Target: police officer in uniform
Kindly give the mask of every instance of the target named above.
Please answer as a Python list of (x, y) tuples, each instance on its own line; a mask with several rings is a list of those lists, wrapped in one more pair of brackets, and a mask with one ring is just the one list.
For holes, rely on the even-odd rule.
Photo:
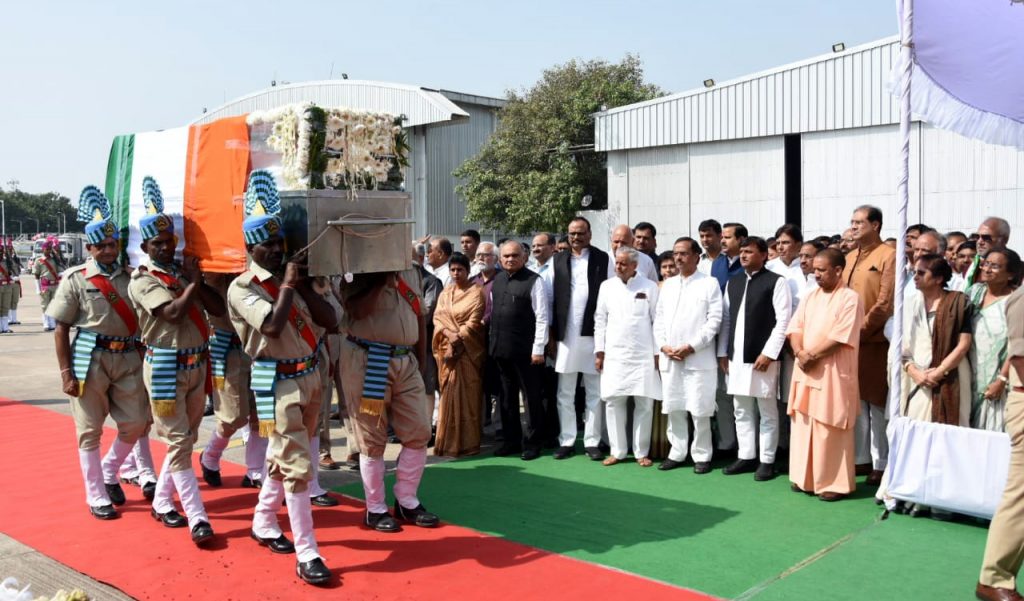
[(56, 240), (48, 237), (42, 246), (43, 255), (36, 260), (33, 269), (33, 273), (37, 283), (37, 291), (41, 298), (41, 307), (43, 314), (43, 331), (53, 331), (56, 323), (46, 313), (49, 303), (60, 280), (58, 263), (54, 255), (54, 247)]

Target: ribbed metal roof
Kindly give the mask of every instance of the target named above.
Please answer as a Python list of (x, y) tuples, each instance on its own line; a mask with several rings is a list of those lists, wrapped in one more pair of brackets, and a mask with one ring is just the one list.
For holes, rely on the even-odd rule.
[[(442, 92), (410, 85), (360, 80), (323, 80), (273, 86), (233, 100), (202, 115), (190, 124), (202, 124), (226, 117), (240, 115), (260, 110), (268, 110), (288, 104), (309, 101), (321, 106), (350, 108), (406, 116), (405, 127), (468, 119), (470, 115), (459, 107)], [(498, 99), (459, 94), (463, 98), (478, 98), (482, 101), (494, 101)]]
[(717, 84), (712, 88), (701, 88), (595, 113), (596, 150), (610, 151), (712, 141), (737, 139), (890, 124), (897, 122), (896, 98), (887, 91), (889, 74), (899, 52), (898, 35), (835, 53), (831, 53)]

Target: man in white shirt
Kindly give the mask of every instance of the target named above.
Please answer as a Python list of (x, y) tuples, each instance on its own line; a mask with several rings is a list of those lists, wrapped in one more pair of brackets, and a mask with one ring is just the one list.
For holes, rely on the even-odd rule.
[(449, 273), (448, 262), (453, 252), (453, 247), (450, 241), (444, 237), (433, 237), (430, 240), (426, 256), (426, 268), (429, 271), (442, 282), (443, 287), (447, 287), (451, 280)]
[[(764, 268), (768, 249), (765, 241), (758, 237), (748, 237), (740, 244), (740, 259), (744, 272), (733, 276), (728, 282), (723, 300), (723, 320), (718, 346), (719, 360), (727, 374), (727, 392), (733, 395), (737, 438), (739, 447), (738, 460), (723, 470), (726, 475), (755, 472), (755, 480), (763, 481), (775, 478), (774, 460), (779, 438), (777, 394), (781, 354), (792, 305), (789, 288), (784, 278)], [(756, 420), (755, 413), (760, 413), (759, 425)]]
[[(613, 229), (610, 245), (610, 254), (614, 257), (618, 249), (623, 246), (632, 247), (634, 240), (632, 231), (628, 225), (620, 224)], [(638, 261), (638, 273), (655, 283), (659, 281), (658, 272), (657, 268), (652, 259), (644, 253), (640, 253)], [(614, 261), (609, 261), (607, 276), (609, 278), (616, 277)]]
[(534, 236), (531, 246), (531, 257), (526, 267), (543, 276), (552, 267), (551, 257), (554, 255), (556, 247), (556, 240), (554, 234), (543, 232)]
[(606, 405), (606, 415), (610, 448), (610, 455), (602, 461), (605, 466), (615, 465), (626, 458), (629, 445), (627, 430), (628, 398), (633, 395), (635, 404), (633, 415), (633, 450), (637, 463), (642, 467), (650, 467), (654, 463), (648, 456), (651, 440), (653, 400), (661, 398), (661, 384), (655, 362), (656, 352), (653, 331), (653, 323), (658, 296), (657, 282), (637, 274), (637, 265), (641, 252), (629, 246), (620, 246), (615, 255), (615, 277), (601, 283), (595, 315), (595, 366), (600, 375), (601, 396)]
[(700, 260), (698, 266), (698, 270), (706, 275), (711, 275), (711, 271), (712, 265), (722, 251), (722, 225), (716, 220), (712, 219), (708, 219), (701, 222), (698, 227), (699, 238), (702, 247), (706, 251), (700, 255)]
[(481, 266), (476, 260), (477, 249), (481, 243), (481, 237), (478, 231), (474, 229), (467, 229), (460, 234), (460, 246), (462, 254), (466, 256), (471, 265), (470, 270), (469, 277), (475, 277), (481, 270)]
[[(669, 470), (679, 467), (689, 454), (693, 455), (695, 473), (704, 474), (711, 471), (712, 448), (711, 419), (716, 409), (717, 368), (715, 339), (720, 328), (722, 316), (722, 295), (717, 280), (699, 271), (700, 249), (695, 239), (684, 237), (678, 239), (673, 248), (673, 257), (680, 275), (668, 279), (662, 284), (654, 324), (655, 343), (660, 350), (659, 368), (662, 378), (662, 412), (668, 416), (667, 436), (671, 446), (670, 454), (659, 466), (659, 470)], [(688, 437), (688, 415), (694, 422), (694, 442), (690, 448)]]

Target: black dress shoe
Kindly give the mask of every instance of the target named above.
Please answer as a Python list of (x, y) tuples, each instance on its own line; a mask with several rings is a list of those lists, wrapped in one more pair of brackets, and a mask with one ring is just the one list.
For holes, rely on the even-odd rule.
[(440, 521), (438, 516), (426, 510), (422, 503), (415, 508), (411, 509), (403, 507), (396, 499), (394, 507), (394, 513), (395, 517), (404, 521), (412, 523), (417, 526), (427, 528), (433, 528), (438, 526)]
[(712, 472), (712, 467), (710, 462), (694, 462), (694, 474), (706, 474)]
[(242, 478), (241, 483), (241, 487), (246, 488), (251, 488), (258, 489), (262, 487), (262, 482), (259, 478), (253, 479), (246, 475)]
[(402, 529), (398, 521), (386, 512), (380, 513), (375, 513), (366, 511), (364, 522), (366, 526), (377, 531), (388, 533), (400, 532)]
[(521, 453), (521, 459), (524, 461), (531, 461), (536, 459), (540, 457), (540, 452), (535, 449), (527, 449)]
[(609, 444), (604, 442), (605, 441), (601, 441), (597, 447), (599, 451), (603, 454), (609, 454), (610, 452), (610, 448)]
[(113, 506), (108, 504), (96, 507), (94, 506), (90, 506), (90, 513), (96, 518), (102, 520), (113, 520), (120, 516)]
[(683, 462), (669, 459), (666, 459), (661, 462), (658, 467), (658, 470), (663, 471), (667, 471), (678, 468), (683, 465)]
[(204, 411), (203, 416), (212, 416), (214, 413), (214, 407), (212, 397), (208, 396), (204, 407)]
[(602, 452), (599, 447), (585, 447), (585, 453), (587, 457), (594, 461), (602, 461), (606, 454)]
[(326, 493), (316, 496), (311, 496), (310, 499), (311, 504), (320, 507), (334, 507), (339, 505), (339, 501), (335, 498)]
[(264, 538), (260, 537), (254, 532), (250, 531), (250, 535), (252, 539), (259, 543), (260, 546), (264, 546), (269, 548), (271, 552), (281, 554), (291, 554), (295, 552), (293, 543), (282, 534), (275, 538)]
[(722, 473), (726, 475), (733, 475), (754, 472), (758, 469), (758, 461), (755, 459), (738, 459), (728, 466), (722, 469)]
[(574, 447), (570, 446), (559, 446), (554, 452), (552, 457), (556, 460), (563, 460), (573, 456), (575, 453)]
[(310, 561), (297, 563), (296, 572), (301, 579), (309, 584), (318, 585), (328, 582), (331, 578), (331, 572), (323, 562), (321, 558), (318, 557)]
[(518, 447), (507, 445), (503, 445), (494, 451), (494, 455), (500, 457), (509, 456), (519, 454), (521, 455), (522, 449)]
[(191, 540), (198, 546), (202, 546), (211, 540), (214, 536), (213, 530), (210, 524), (205, 521), (200, 521), (191, 529)]
[(156, 482), (147, 482), (142, 485), (142, 491), (143, 497), (147, 500), (152, 501), (155, 496)]
[(768, 481), (773, 479), (777, 476), (775, 469), (774, 464), (770, 463), (765, 463), (761, 462), (757, 468), (754, 477), (755, 481)]
[(214, 470), (207, 468), (203, 462), (203, 453), (201, 452), (199, 460), (202, 472), (203, 479), (210, 487), (218, 487), (222, 486), (222, 478), (219, 470)]
[(172, 510), (162, 514), (158, 513), (155, 509), (151, 509), (151, 514), (156, 520), (162, 522), (165, 527), (172, 528), (181, 528), (187, 526), (187, 519), (175, 510)]
[(112, 484), (106, 484), (104, 485), (109, 498), (112, 504), (118, 506), (124, 505), (126, 501), (125, 493), (119, 483)]

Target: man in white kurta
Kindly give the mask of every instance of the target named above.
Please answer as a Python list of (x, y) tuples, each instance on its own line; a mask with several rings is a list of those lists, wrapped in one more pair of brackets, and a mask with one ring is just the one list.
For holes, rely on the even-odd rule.
[[(671, 446), (668, 456), (659, 466), (659, 470), (670, 470), (680, 466), (689, 454), (693, 455), (695, 473), (703, 474), (711, 471), (712, 446), (711, 419), (716, 409), (717, 369), (715, 339), (720, 327), (722, 315), (722, 295), (717, 279), (698, 271), (700, 248), (695, 240), (686, 237), (678, 239), (673, 248), (673, 258), (680, 275), (667, 279), (662, 285), (656, 310), (654, 326), (655, 343), (660, 350), (659, 368), (662, 379), (662, 412), (668, 416), (667, 436)], [(689, 447), (688, 415), (694, 421), (694, 443)]]
[[(742, 243), (740, 259), (744, 272), (729, 279), (723, 299), (723, 316), (718, 348), (719, 361), (726, 361), (724, 368), (727, 372), (727, 393), (733, 396), (739, 450), (737, 461), (723, 470), (726, 475), (746, 473), (756, 470), (755, 479), (761, 481), (775, 478), (774, 464), (779, 434), (778, 429), (779, 419), (777, 397), (781, 354), (792, 305), (789, 287), (785, 279), (770, 272), (765, 273), (764, 265), (767, 257), (767, 245), (763, 239), (749, 236)], [(764, 323), (747, 322), (746, 307), (748, 303), (770, 305), (775, 315), (766, 340), (756, 358), (744, 356), (745, 338)], [(770, 300), (750, 298), (751, 281), (767, 276), (774, 280), (774, 285), (763, 294), (771, 294)], [(730, 298), (733, 294), (739, 295), (740, 302), (735, 323), (731, 323)], [(757, 321), (770, 319), (769, 315), (757, 315)], [(730, 357), (730, 339), (734, 350)]]
[(648, 456), (651, 440), (653, 400), (661, 398), (661, 384), (655, 361), (656, 349), (653, 331), (653, 324), (658, 296), (658, 284), (637, 272), (638, 259), (643, 254), (631, 247), (621, 246), (615, 254), (615, 276), (601, 284), (595, 312), (595, 367), (600, 373), (601, 396), (606, 405), (606, 416), (611, 454), (603, 462), (605, 466), (617, 464), (627, 457), (629, 440), (627, 429), (628, 398), (633, 395), (635, 403), (633, 418), (633, 451), (639, 465), (649, 467), (654, 463)]

